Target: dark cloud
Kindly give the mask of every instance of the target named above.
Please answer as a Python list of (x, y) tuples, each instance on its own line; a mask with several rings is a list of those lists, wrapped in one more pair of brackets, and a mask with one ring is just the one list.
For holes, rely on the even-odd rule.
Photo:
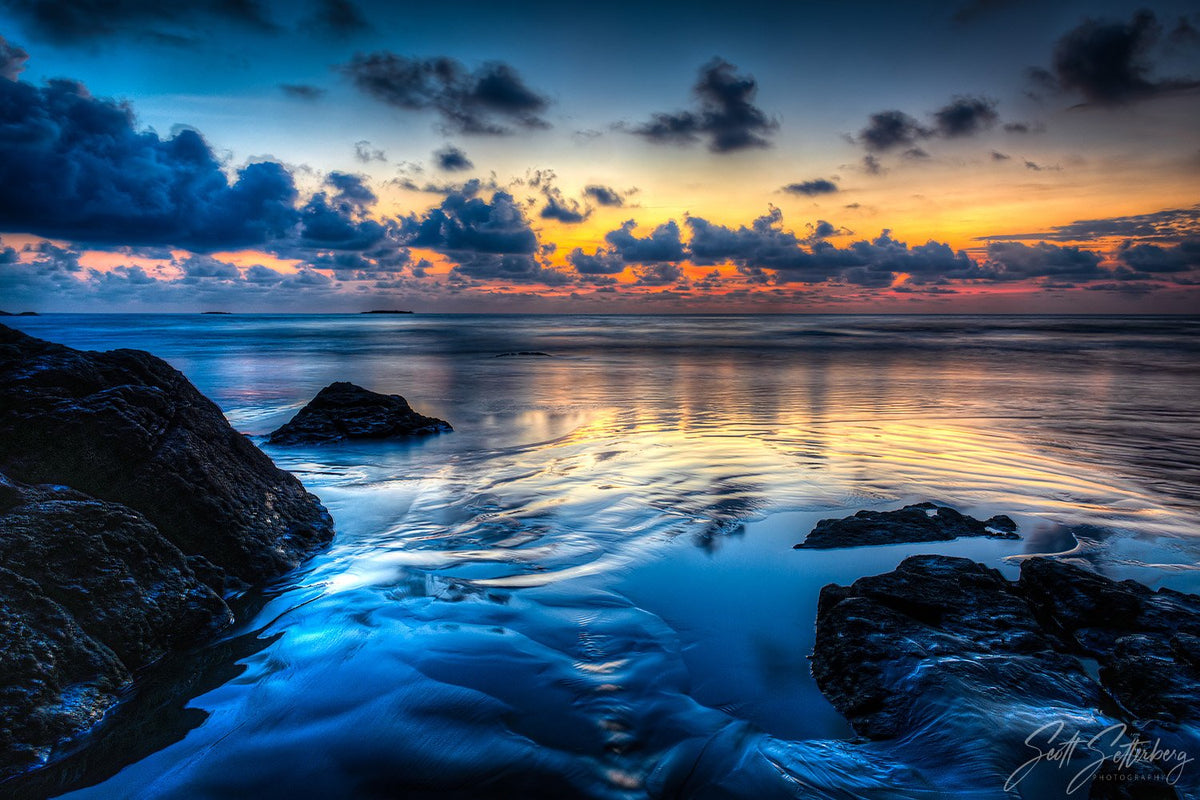
[(781, 188), (786, 193), (809, 196), (815, 196), (823, 194), (829, 194), (838, 192), (838, 186), (832, 181), (825, 179), (814, 179), (806, 181), (788, 184)]
[(955, 96), (951, 102), (936, 111), (933, 116), (937, 131), (942, 137), (953, 138), (974, 135), (994, 125), (999, 117), (995, 109), (995, 101), (987, 98), (966, 96)]
[(552, 186), (547, 186), (542, 189), (546, 202), (540, 213), (542, 219), (551, 219), (568, 224), (575, 224), (585, 221), (590, 215), (592, 210), (575, 201), (564, 197), (560, 190)]
[(39, 88), (24, 82), (0, 81), (0, 230), (108, 244), (141, 245), (168, 244), (200, 251), (254, 246), (286, 234), (299, 219), (295, 205), (297, 194), (291, 174), (279, 163), (261, 162), (242, 167), (231, 184), (205, 140), (192, 129), (182, 129), (168, 140), (135, 129), (132, 111), (125, 105), (91, 96), (81, 84), (59, 79)]
[(15, 82), (23, 70), (28, 59), (28, 53), (22, 48), (7, 41), (4, 37), (0, 35), (0, 78)]
[(639, 267), (634, 270), (637, 285), (650, 286), (665, 286), (679, 282), (684, 276), (682, 268), (675, 263), (658, 263)]
[(192, 41), (196, 32), (214, 24), (232, 24), (264, 32), (274, 32), (279, 29), (258, 0), (192, 0), (188, 2), (164, 2), (160, 0), (9, 0), (4, 4), (9, 13), (23, 24), (24, 29), (41, 38), (61, 44), (84, 44), (100, 38), (132, 37), (170, 44), (183, 44)]
[(1187, 238), (1200, 236), (1200, 205), (1179, 209), (1168, 209), (1146, 214), (1075, 221), (1066, 225), (1055, 226), (1045, 231), (977, 237), (978, 240), (1009, 241), (1040, 239), (1051, 241), (1085, 241), (1099, 238), (1116, 237), (1146, 241), (1179, 242)]
[(326, 94), (326, 90), (315, 86), (304, 84), (280, 84), (279, 88), (288, 97), (309, 102), (319, 100)]
[(758, 87), (753, 77), (736, 75), (735, 66), (719, 58), (715, 58), (702, 67), (693, 91), (699, 103), (695, 111), (654, 114), (650, 121), (633, 128), (632, 132), (653, 142), (668, 144), (691, 144), (705, 138), (709, 150), (716, 153), (727, 153), (745, 149), (770, 147), (769, 137), (778, 128), (778, 124), (753, 103)]
[(1032, 245), (1016, 242), (996, 242), (989, 243), (987, 250), (987, 262), (984, 267), (990, 279), (996, 281), (1015, 281), (1046, 277), (1062, 280), (1084, 281), (1111, 277), (1111, 273), (1099, 267), (1101, 256), (1094, 252), (1071, 246), (1063, 246), (1042, 242)]
[(550, 127), (541, 115), (549, 107), (549, 99), (529, 89), (511, 66), (498, 62), (488, 62), (471, 72), (459, 61), (449, 58), (409, 58), (385, 51), (356, 55), (350, 63), (340, 68), (362, 92), (392, 107), (407, 111), (434, 111), (440, 115), (447, 129), (461, 133), (501, 135), (513, 133), (515, 128), (533, 129)]
[(328, 31), (338, 35), (346, 36), (368, 30), (370, 26), (366, 17), (360, 9), (350, 0), (317, 0), (316, 9), (310, 21), (313, 28), (322, 31)]
[(1136, 13), (1128, 23), (1108, 20), (1089, 19), (1060, 38), (1053, 49), (1052, 72), (1037, 70), (1030, 76), (1043, 85), (1078, 94), (1087, 103), (1114, 106), (1142, 100), (1169, 92), (1200, 87), (1200, 82), (1189, 78), (1153, 78), (1150, 51), (1161, 35), (1162, 30), (1153, 13), (1146, 9)]
[(1025, 134), (1032, 132), (1033, 128), (1029, 123), (1019, 122), (1012, 122), (1003, 124), (1003, 130), (1010, 133)]
[(411, 215), (400, 220), (400, 241), (407, 246), (433, 249), (457, 257), (472, 253), (531, 256), (538, 251), (537, 237), (521, 209), (510, 194), (497, 191), (489, 203), (481, 198), (458, 193), (447, 196), (440, 205), (421, 216)]
[(913, 147), (906, 150), (903, 154), (903, 158), (910, 160), (923, 160), (930, 159), (931, 155), (921, 147)]
[(355, 159), (362, 163), (381, 162), (385, 162), (388, 160), (385, 152), (381, 149), (373, 148), (371, 142), (367, 140), (361, 140), (354, 143)]
[(327, 192), (318, 192), (302, 207), (300, 219), (300, 246), (342, 250), (364, 250), (380, 243), (388, 233), (384, 225), (367, 217), (368, 210), (377, 200), (376, 196), (365, 184), (360, 176), (333, 171), (326, 179), (326, 185), (335, 190), (331, 197)]
[(472, 169), (474, 165), (463, 150), (452, 145), (447, 145), (433, 153), (433, 157), (438, 168), (444, 171), (462, 171)]
[(1185, 272), (1200, 268), (1200, 235), (1185, 239), (1175, 246), (1165, 247), (1153, 244), (1134, 244), (1126, 241), (1118, 251), (1118, 259), (1132, 270), (1144, 273), (1164, 273)]
[(639, 238), (631, 232), (636, 226), (635, 220), (628, 220), (618, 229), (607, 233), (604, 238), (627, 264), (651, 264), (661, 262), (678, 262), (685, 258), (684, 250), (679, 227), (675, 221), (671, 220), (655, 228), (649, 236)]
[(623, 207), (625, 200), (625, 196), (616, 190), (602, 185), (589, 185), (584, 188), (583, 192), (584, 196), (591, 199), (599, 205), (609, 207)]
[(858, 137), (867, 149), (874, 151), (886, 151), (901, 146), (911, 146), (921, 139), (929, 137), (932, 133), (929, 129), (922, 127), (916, 119), (898, 110), (886, 110), (870, 115), (867, 126), (860, 131)]
[(599, 250), (594, 254), (587, 254), (579, 248), (575, 248), (567, 256), (568, 262), (580, 273), (586, 275), (613, 275), (623, 272), (628, 266), (620, 254), (612, 250)]
[(867, 173), (873, 175), (880, 175), (885, 171), (877, 157), (871, 154), (868, 154), (863, 157), (863, 170)]
[(991, 153), (991, 157), (993, 161), (1004, 161), (1011, 160), (1011, 156), (1001, 152), (993, 150)]

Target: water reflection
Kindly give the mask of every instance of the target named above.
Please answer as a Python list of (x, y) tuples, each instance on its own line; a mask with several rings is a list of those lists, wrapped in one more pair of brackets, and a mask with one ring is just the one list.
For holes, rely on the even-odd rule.
[[(346, 380), (405, 395), (419, 411), (451, 420), (456, 433), (427, 440), (268, 451), (323, 498), (339, 524), (334, 546), (285, 581), (233, 634), (262, 647), (215, 658), (237, 669), (175, 692), (188, 709), (163, 714), (189, 723), (128, 758), (94, 756), (83, 770), (81, 797), (344, 796), (694, 796), (736, 790), (761, 796), (793, 796), (797, 784), (880, 798), (989, 790), (952, 769), (840, 743), (849, 730), (816, 690), (806, 667), (819, 586), (887, 570), (915, 551), (968, 555), (1015, 573), (1014, 557), (1069, 550), (1113, 574), (1196, 590), (1194, 520), (1200, 443), (1190, 404), (1200, 391), (1195, 321), (907, 318), (450, 318), (42, 318), (19, 323), (43, 336), (93, 348), (137, 345), (163, 355), (218, 401), (237, 427), (257, 436), (272, 430), (329, 381)], [(1012, 514), (1027, 539), (828, 551), (791, 551), (818, 518), (917, 500), (943, 501), (975, 515)], [(547, 351), (553, 358), (495, 359), (496, 352)], [(113, 734), (137, 730), (125, 714), (112, 721)]]

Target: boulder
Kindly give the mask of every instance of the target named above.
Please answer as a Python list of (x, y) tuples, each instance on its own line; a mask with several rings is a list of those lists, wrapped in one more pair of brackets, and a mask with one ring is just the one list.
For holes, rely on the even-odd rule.
[(224, 600), (194, 574), (184, 555), (143, 516), (121, 504), (99, 501), (64, 487), (23, 485), (0, 474), (0, 648), (0, 779), (45, 761), (56, 744), (96, 722), (130, 682), (132, 673), (172, 651), (202, 641), (233, 620)]
[(947, 541), (960, 537), (982, 536), (1007, 539), (1019, 539), (1016, 523), (1006, 515), (997, 515), (983, 521), (964, 515), (952, 508), (928, 502), (924, 502), (885, 512), (863, 510), (845, 518), (820, 520), (802, 543), (795, 545), (795, 549), (822, 549), (919, 542)]
[(402, 396), (375, 393), (348, 382), (336, 382), (324, 388), (288, 422), (268, 436), (269, 443), (278, 445), (315, 444), (351, 439), (380, 439), (425, 436), (453, 430), (448, 422), (416, 413)]
[(219, 408), (167, 363), (143, 351), (85, 352), (50, 343), (0, 325), (0, 470), (27, 484), (63, 484), (99, 500), (122, 504), (142, 514), (164, 537), (186, 555), (201, 557), (209, 566), (208, 579), (232, 586), (260, 581), (285, 572), (332, 538), (332, 520), (317, 498), (227, 423)]
[[(1200, 788), (1200, 777), (1185, 758), (1200, 751), (1200, 602), (1200, 597), (1113, 580), (1068, 563), (1039, 557), (1024, 561), (1020, 581), (1008, 582), (999, 572), (966, 559), (926, 554), (906, 559), (891, 573), (861, 578), (848, 587), (829, 585), (820, 594), (812, 670), (819, 688), (859, 734), (870, 739), (895, 741), (899, 747), (929, 748), (991, 772), (999, 786), (1035, 753), (1050, 753), (1077, 732), (1084, 743), (1047, 762), (1026, 786), (1066, 781), (1095, 764), (1101, 778), (1092, 782), (1090, 797), (1175, 797), (1175, 786), (1188, 792)], [(1123, 752), (1150, 752), (1158, 746), (1159, 758), (1121, 758)], [(1099, 663), (1098, 681), (1083, 665), (1089, 657)]]

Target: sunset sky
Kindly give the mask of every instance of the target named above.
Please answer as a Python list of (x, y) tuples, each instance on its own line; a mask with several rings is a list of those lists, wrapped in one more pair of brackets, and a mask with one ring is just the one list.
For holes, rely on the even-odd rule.
[(1025, 0), (963, 0), (959, 3), (599, 3), (577, 8), (561, 2), (397, 4), (362, 0), (199, 0), (186, 4), (132, 0), (0, 0), (0, 307), (7, 311), (350, 311), (395, 307), (424, 311), (569, 312), (1200, 312), (1200, 17), (1193, 2), (1044, 4)]

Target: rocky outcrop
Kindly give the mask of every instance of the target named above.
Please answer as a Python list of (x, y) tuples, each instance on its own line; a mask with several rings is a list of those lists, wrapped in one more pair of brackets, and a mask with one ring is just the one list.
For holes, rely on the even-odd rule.
[(1007, 539), (1019, 539), (1016, 523), (1006, 515), (997, 515), (983, 521), (964, 515), (952, 508), (925, 502), (886, 512), (863, 510), (843, 519), (821, 519), (802, 543), (795, 545), (795, 549), (822, 549), (905, 543), (948, 541), (956, 538), (982, 536)]
[(268, 442), (277, 445), (317, 444), (349, 439), (380, 439), (425, 436), (453, 430), (448, 422), (416, 413), (402, 396), (375, 393), (348, 382), (336, 382), (323, 389), (287, 423), (269, 435)]
[(84, 352), (46, 342), (0, 325), (0, 778), (44, 762), (57, 744), (90, 726), (114, 704), (135, 671), (171, 652), (204, 640), (232, 620), (222, 592), (279, 575), (332, 538), (332, 521), (318, 500), (231, 426), (217, 407), (165, 362), (141, 351)]
[[(1118, 726), (1094, 747), (1082, 746), (1064, 756), (1076, 766), (1050, 773), (1065, 780), (1106, 753), (1102, 769), (1117, 779), (1095, 782), (1092, 797), (1121, 796), (1133, 772), (1140, 773), (1144, 789), (1174, 795), (1172, 785), (1195, 787), (1199, 775), (1171, 772), (1186, 754), (1200, 753), (1200, 679), (1196, 646), (1200, 620), (1200, 597), (1113, 580), (1049, 558), (1025, 561), (1019, 582), (1007, 582), (999, 572), (965, 559), (927, 555), (908, 558), (891, 573), (861, 578), (849, 586), (826, 585), (820, 595), (812, 669), (819, 688), (859, 734), (872, 739), (903, 740), (962, 750), (968, 759), (976, 739), (999, 743), (998, 750), (1012, 753), (1012, 761), (989, 765), (1001, 780), (1040, 748), (1049, 753), (1055, 734), (1059, 744), (1078, 731), (1083, 741)], [(1159, 759), (1119, 760), (1120, 751), (1137, 735), (1173, 752)], [(1098, 681), (1089, 675), (1081, 658), (1095, 659), (1100, 664)], [(954, 737), (939, 742), (946, 730)]]
[(165, 538), (204, 567), (211, 580), (250, 583), (283, 573), (332, 538), (332, 521), (316, 497), (228, 424), (218, 407), (166, 362), (142, 351), (84, 352), (46, 342), (0, 326), (0, 469), (16, 480), (31, 484), (51, 483), (69, 486), (99, 500), (120, 503), (144, 515)]
[(195, 575), (183, 553), (163, 537), (145, 517), (120, 504), (100, 501), (66, 488), (24, 486), (0, 474), (0, 644), (0, 778), (45, 761), (55, 743), (93, 724), (117, 699), (118, 693), (130, 682), (132, 672), (158, 659), (168, 652), (203, 640), (230, 622), (233, 616), (221, 597)]

